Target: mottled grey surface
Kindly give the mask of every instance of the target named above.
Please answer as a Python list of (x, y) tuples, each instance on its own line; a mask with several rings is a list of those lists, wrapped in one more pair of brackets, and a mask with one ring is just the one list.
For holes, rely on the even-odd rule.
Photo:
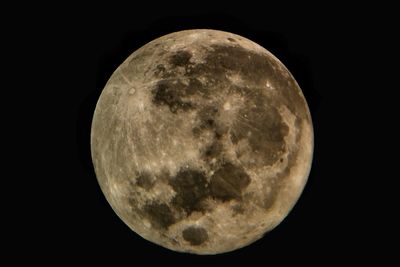
[(132, 54), (113, 74), (102, 93), (95, 111), (92, 128), (92, 155), (97, 177), (107, 199), (120, 218), (138, 234), (151, 241), (173, 250), (203, 254), (213, 254), (234, 250), (255, 241), (282, 221), (298, 199), (307, 179), (312, 159), (313, 139), (312, 123), (306, 102), (297, 83), (282, 63), (262, 47), (238, 35), (214, 30), (189, 30), (166, 35), (149, 43)]

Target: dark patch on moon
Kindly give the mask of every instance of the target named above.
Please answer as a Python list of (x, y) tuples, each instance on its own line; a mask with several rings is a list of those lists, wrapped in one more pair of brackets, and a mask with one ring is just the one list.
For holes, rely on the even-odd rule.
[(208, 236), (207, 232), (204, 228), (196, 226), (191, 226), (182, 231), (182, 235), (183, 239), (187, 241), (193, 246), (197, 246), (202, 244), (207, 241), (209, 237)]
[(167, 80), (162, 80), (158, 82), (154, 90), (152, 91), (153, 95), (153, 102), (157, 105), (167, 105), (172, 113), (177, 113), (178, 110), (186, 111), (192, 109), (192, 104), (188, 101), (183, 100), (182, 97), (184, 94), (184, 90), (185, 86), (180, 82), (176, 81), (174, 85), (173, 81)]
[(214, 106), (206, 106), (199, 110), (198, 114), (199, 118), (202, 123), (201, 127), (204, 129), (210, 128), (214, 128), (215, 124), (214, 119), (218, 112), (218, 108), (215, 104)]
[[(231, 140), (235, 144), (246, 137), (256, 158), (249, 167), (271, 165), (280, 158), (285, 149), (285, 142), (284, 138), (288, 132), (288, 127), (283, 121), (277, 109), (283, 103), (282, 98), (287, 98), (287, 94), (292, 94), (291, 99), (296, 98), (297, 102), (302, 100), (300, 96), (283, 86), (276, 99), (268, 98), (259, 87), (265, 87), (266, 82), (273, 84), (279, 84), (282, 80), (277, 63), (270, 60), (266, 55), (253, 52), (238, 45), (215, 45), (210, 46), (214, 49), (205, 55), (204, 63), (194, 64), (190, 62), (191, 53), (183, 50), (172, 55), (169, 60), (172, 65), (172, 74), (175, 67), (185, 67), (187, 71), (185, 75), (190, 78), (190, 84), (186, 87), (180, 80), (180, 74), (175, 74), (164, 81), (160, 81), (155, 91), (153, 101), (157, 104), (169, 105), (171, 112), (175, 113), (179, 110), (185, 111), (198, 108), (184, 98), (189, 95), (197, 95), (197, 97), (205, 99), (217, 94), (216, 89), (225, 94), (235, 91), (245, 96), (247, 103), (239, 112), (230, 134)], [(200, 109), (198, 113), (200, 124), (192, 129), (194, 137), (198, 137), (206, 130), (212, 130), (218, 139), (228, 131), (215, 121), (219, 106), (208, 106)], [(248, 87), (233, 85), (227, 77), (227, 73), (238, 73)], [(200, 77), (209, 81), (214, 80), (215, 84), (199, 82)], [(175, 80), (175, 84), (171, 83), (171, 77)], [(230, 87), (229, 91), (225, 90)]]
[[(196, 94), (202, 98), (208, 98), (212, 95), (216, 94), (215, 90), (219, 90), (230, 85), (231, 83), (226, 74), (238, 73), (241, 77), (246, 85), (250, 87), (259, 87), (250, 90), (255, 91), (260, 91), (260, 87), (264, 87), (267, 81), (272, 85), (280, 89), (274, 97), (274, 99), (268, 97), (271, 106), (284, 104), (290, 109), (292, 113), (297, 114), (304, 120), (307, 113), (306, 104), (299, 90), (289, 90), (289, 88), (295, 88), (295, 80), (289, 77), (282, 77), (281, 70), (279, 62), (271, 61), (267, 55), (248, 50), (238, 45), (227, 45), (215, 44), (211, 46), (212, 50), (205, 55), (204, 62), (196, 64), (190, 62), (192, 55), (189, 51), (179, 51), (169, 57), (169, 62), (171, 66), (167, 68), (163, 65), (158, 65), (153, 73), (158, 77), (162, 73), (162, 77), (167, 81), (173, 80), (177, 81), (177, 85), (170, 85), (177, 88), (169, 91), (165, 94), (163, 88), (153, 99), (156, 104), (162, 104), (170, 106), (172, 112), (176, 113), (176, 109), (189, 110), (190, 104), (185, 102), (183, 98), (189, 91), (191, 95)], [(191, 78), (189, 86), (181, 86), (180, 82), (181, 76), (180, 72), (174, 70), (179, 67), (184, 67), (186, 72), (184, 76)], [(207, 81), (206, 85), (202, 83), (197, 79), (201, 77)], [(184, 95), (181, 91), (187, 91)]]
[[(175, 112), (178, 109), (188, 110), (188, 104), (183, 98), (189, 94), (196, 94), (202, 98), (208, 98), (212, 95), (216, 94), (215, 90), (221, 90), (217, 85), (229, 85), (230, 81), (225, 75), (229, 73), (240, 73), (247, 84), (254, 85), (258, 85), (267, 80), (274, 79), (276, 75), (270, 62), (266, 56), (245, 49), (240, 46), (212, 45), (213, 50), (207, 53), (203, 63), (194, 64), (189, 61), (193, 54), (187, 51), (180, 51), (170, 56), (169, 61), (171, 65), (167, 71), (163, 65), (157, 65), (154, 74), (158, 77), (162, 72), (164, 80), (160, 81), (153, 93), (153, 99), (154, 103), (167, 105), (171, 108), (171, 112)], [(185, 76), (190, 78), (190, 82), (189, 86), (183, 86), (181, 80), (180, 72), (174, 70), (179, 67), (185, 67)], [(197, 79), (201, 77), (204, 78), (209, 82), (204, 84)], [(170, 81), (175, 81), (175, 85)]]
[(176, 193), (171, 203), (176, 209), (185, 211), (188, 217), (193, 211), (205, 212), (207, 208), (204, 202), (204, 200), (210, 197), (224, 202), (234, 199), (240, 200), (242, 195), (242, 191), (249, 185), (251, 180), (249, 176), (243, 168), (228, 162), (224, 162), (211, 177), (211, 181), (208, 182), (205, 174), (197, 170), (191, 169), (181, 169), (175, 177), (170, 177), (169, 183), (173, 188)]
[(278, 185), (271, 185), (271, 191), (267, 194), (266, 195), (264, 199), (262, 204), (264, 209), (269, 210), (275, 202), (277, 197), (277, 186), (280, 186)]
[(133, 194), (127, 198), (127, 202), (128, 202), (130, 208), (133, 212), (132, 214), (140, 213), (139, 209), (138, 208), (138, 202), (134, 194)]
[(195, 127), (192, 130), (195, 138), (199, 137), (201, 133), (207, 130), (210, 130), (214, 132), (217, 139), (219, 139), (223, 133), (220, 131), (219, 126), (215, 120), (216, 115), (217, 116), (218, 112), (218, 108), (215, 104), (215, 106), (208, 106), (201, 108), (198, 112), (199, 124)]
[(223, 45), (216, 44), (211, 45), (212, 51), (208, 52), (204, 60), (204, 63), (200, 63), (191, 67), (189, 72), (186, 73), (187, 76), (203, 76), (217, 79), (217, 82), (223, 83), (227, 81), (225, 74), (229, 72), (238, 73), (249, 83), (258, 85), (267, 80), (276, 79), (277, 77), (276, 73), (273, 67), (274, 63), (269, 60), (266, 55), (253, 52), (238, 45)]
[(232, 38), (231, 39), (230, 37), (226, 39), (231, 42), (236, 42), (236, 40)]
[(172, 64), (174, 66), (184, 66), (188, 64), (190, 59), (192, 56), (192, 54), (190, 52), (186, 51), (180, 51), (174, 54), (170, 57), (170, 64)]
[(205, 208), (202, 201), (208, 197), (209, 193), (207, 180), (205, 174), (197, 170), (188, 169), (184, 169), (179, 171), (175, 177), (171, 177), (169, 183), (173, 188), (176, 194), (172, 201), (172, 204), (179, 209), (183, 209), (188, 215), (195, 211), (205, 212)]
[(195, 78), (189, 78), (189, 84), (185, 89), (185, 95), (189, 96), (201, 93), (205, 93), (205, 88), (199, 80)]
[(202, 131), (201, 128), (196, 126), (196, 127), (193, 128), (192, 131), (194, 137), (197, 138), (199, 137)]
[(249, 185), (251, 180), (249, 176), (241, 166), (238, 166), (228, 162), (222, 165), (213, 175), (211, 178), (210, 186), (211, 196), (215, 198), (223, 201), (227, 201), (232, 199), (236, 199), (240, 200), (242, 195), (242, 191)]
[(242, 204), (237, 204), (232, 207), (233, 215), (244, 214), (245, 210)]
[(219, 155), (221, 154), (222, 150), (223, 147), (221, 142), (215, 141), (212, 144), (205, 148), (203, 155), (203, 158), (207, 159), (218, 158)]
[(156, 68), (155, 72), (154, 72), (156, 76), (163, 75), (166, 71), (166, 69), (164, 65), (162, 64), (160, 64), (156, 66)]
[(173, 213), (168, 205), (164, 203), (151, 202), (151, 203), (146, 204), (143, 209), (150, 221), (153, 227), (160, 229), (168, 229), (168, 227), (176, 222), (176, 220)]
[[(280, 191), (286, 180), (290, 175), (292, 169), (297, 163), (297, 159), (299, 151), (299, 147), (295, 147), (288, 155), (287, 162), (287, 166), (279, 173), (275, 176), (274, 181), (272, 181), (269, 185), (271, 188), (270, 192), (266, 195), (264, 199), (262, 204), (265, 209), (269, 210), (276, 201), (278, 192)], [(296, 138), (296, 143), (299, 142), (298, 137), (299, 139), (299, 135), (297, 135)]]
[(155, 182), (152, 178), (152, 177), (149, 173), (145, 172), (144, 172), (140, 174), (139, 174), (136, 179), (136, 185), (146, 190), (150, 190), (154, 185), (154, 181)]
[[(285, 150), (285, 138), (289, 132), (289, 128), (283, 120), (279, 112), (274, 106), (266, 105), (254, 105), (252, 100), (250, 100), (248, 105), (239, 111), (238, 118), (236, 122), (233, 126), (230, 132), (230, 136), (232, 143), (236, 144), (243, 139), (247, 139), (254, 153), (254, 166), (260, 166), (271, 165), (279, 159), (281, 155)], [(237, 156), (240, 160), (240, 155)]]

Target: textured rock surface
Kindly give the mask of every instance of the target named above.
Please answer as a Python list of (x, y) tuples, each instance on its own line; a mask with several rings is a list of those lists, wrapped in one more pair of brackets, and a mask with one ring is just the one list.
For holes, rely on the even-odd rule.
[(99, 183), (108, 201), (119, 216), (134, 231), (146, 239), (173, 250), (204, 254), (214, 254), (233, 250), (244, 246), (258, 239), (282, 221), (300, 196), (308, 176), (312, 158), (313, 140), (312, 123), (306, 102), (297, 83), (282, 63), (262, 47), (240, 36), (225, 32), (209, 30), (189, 30), (166, 35), (147, 44), (132, 54), (114, 73), (103, 90), (95, 111), (92, 127), (92, 156)]

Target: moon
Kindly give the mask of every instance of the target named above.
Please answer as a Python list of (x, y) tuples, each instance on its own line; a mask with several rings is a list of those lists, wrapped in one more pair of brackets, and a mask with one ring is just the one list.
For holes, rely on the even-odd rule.
[(163, 36), (148, 43), (129, 56), (114, 72), (100, 95), (93, 117), (91, 133), (91, 153), (97, 179), (108, 202), (122, 221), (143, 238), (164, 247), (175, 251), (198, 254), (217, 254), (235, 250), (248, 245), (259, 239), (278, 225), (287, 215), (300, 197), (309, 175), (313, 152), (313, 126), (307, 103), (298, 84), (284, 65), (266, 49), (248, 39), (235, 34), (221, 31), (200, 29), (180, 31)]

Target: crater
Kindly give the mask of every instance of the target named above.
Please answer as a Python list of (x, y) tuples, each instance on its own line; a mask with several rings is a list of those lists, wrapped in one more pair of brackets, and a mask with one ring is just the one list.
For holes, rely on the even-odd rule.
[(222, 165), (221, 168), (216, 171), (211, 178), (210, 186), (211, 196), (222, 201), (228, 201), (234, 199), (240, 200), (242, 195), (242, 191), (249, 185), (251, 180), (249, 176), (241, 166), (238, 166), (228, 162)]
[(208, 240), (208, 236), (207, 232), (204, 228), (196, 226), (191, 226), (182, 231), (182, 235), (183, 239), (187, 241), (193, 246), (197, 246), (202, 244)]

